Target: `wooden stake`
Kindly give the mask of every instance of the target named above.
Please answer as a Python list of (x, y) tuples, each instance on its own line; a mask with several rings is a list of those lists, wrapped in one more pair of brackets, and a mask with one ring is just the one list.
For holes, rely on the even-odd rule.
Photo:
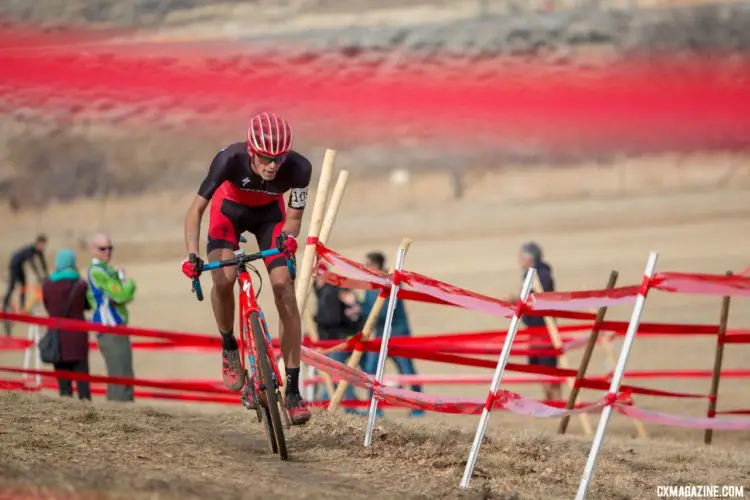
[(299, 266), (296, 287), (296, 296), (298, 308), (301, 315), (304, 310), (308, 294), (306, 293), (310, 288), (310, 283), (313, 273), (313, 267), (316, 255), (316, 245), (308, 240), (318, 238), (322, 226), (325, 208), (328, 196), (329, 186), (332, 176), (334, 168), (336, 156), (336, 151), (331, 149), (327, 149), (325, 155), (317, 190), (305, 250), (301, 266)]
[[(550, 338), (555, 349), (562, 349), (563, 345), (557, 325), (551, 317), (544, 316), (544, 321), (547, 327)], [(591, 435), (592, 431), (588, 416), (584, 414), (579, 414), (578, 416), (585, 434), (587, 436)], [(566, 357), (564, 354), (560, 353), (558, 357), (561, 368), (568, 369), (569, 365)], [(542, 293), (543, 291), (537, 273), (533, 285), (535, 293)], [(575, 387), (574, 382), (571, 378), (566, 378), (566, 382), (572, 391)]]
[[(611, 345), (609, 341), (605, 336), (600, 339), (600, 343), (604, 351), (610, 364), (614, 368), (617, 364), (617, 358), (614, 353), (614, 350)], [(629, 419), (632, 421), (637, 433), (639, 437), (644, 438), (648, 437), (644, 424), (640, 420), (634, 419)], [(631, 404), (635, 404), (635, 399), (631, 394), (630, 398)]]
[[(711, 385), (708, 410), (707, 414), (708, 418), (714, 418), (717, 405), (717, 401), (719, 385), (723, 360), (724, 344), (728, 322), (730, 302), (730, 296), (724, 296), (722, 302), (719, 327)], [(712, 443), (713, 429), (709, 428), (705, 429), (704, 442), (707, 445)], [(734, 273), (727, 271), (726, 275), (730, 276)]]
[[(340, 172), (336, 183), (321, 227), (319, 239), (321, 243), (326, 244), (334, 223), (336, 219), (347, 184), (349, 173), (345, 169)], [(318, 341), (319, 339), (311, 308), (305, 308), (301, 313), (306, 325), (313, 326), (308, 331), (313, 341)], [(325, 383), (329, 394), (333, 394), (334, 390), (334, 386), (330, 375), (324, 372), (320, 372)], [(312, 291), (313, 284), (317, 273), (313, 272), (309, 282), (309, 286), (306, 293), (309, 295)], [(313, 259), (313, 266), (317, 265), (317, 259)]]
[[(593, 327), (576, 375), (576, 381), (571, 390), (566, 407), (567, 410), (574, 409), (580, 389), (578, 385), (578, 381), (584, 378), (597, 341), (600, 330), (600, 325), (603, 320), (608, 307), (601, 307), (598, 311)], [(564, 416), (560, 422), (558, 429), (558, 433), (565, 434), (571, 416)], [(613, 270), (610, 274), (606, 289), (613, 289), (618, 277), (618, 272)]]
[[(320, 233), (326, 202), (328, 197), (329, 185), (331, 180), (336, 158), (336, 150), (327, 149), (324, 158), (320, 177), (317, 189), (308, 235), (308, 239), (317, 238)], [(295, 294), (299, 312), (302, 319), (307, 295), (303, 291), (309, 290), (309, 284), (312, 277), (313, 265), (316, 254), (316, 244), (306, 243), (302, 265), (297, 267), (297, 274)], [(281, 377), (285, 379), (285, 366), (282, 359), (278, 365)]]
[[(386, 299), (380, 294), (375, 302), (362, 330), (362, 340), (368, 340), (371, 336), (386, 301)], [(335, 392), (331, 398), (327, 411), (331, 413), (335, 412), (343, 397), (348, 384), (347, 380), (341, 380), (338, 385)], [(354, 349), (346, 365), (352, 368), (357, 368), (364, 352)], [(399, 248), (407, 252), (413, 240), (408, 238), (403, 238)], [(389, 272), (393, 273), (395, 263), (391, 267)]]

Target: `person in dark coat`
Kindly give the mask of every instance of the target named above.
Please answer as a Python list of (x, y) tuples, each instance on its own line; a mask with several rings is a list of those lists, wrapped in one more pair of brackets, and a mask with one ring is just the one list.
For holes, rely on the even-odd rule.
[[(317, 276), (314, 282), (314, 289), (317, 301), (317, 308), (314, 318), (320, 340), (333, 340), (344, 341), (358, 333), (363, 323), (357, 298), (352, 291), (326, 282), (323, 277)], [(327, 353), (327, 356), (345, 365), (352, 352), (348, 351), (340, 351)], [(344, 395), (344, 400), (357, 400), (352, 386), (348, 385)], [(324, 385), (321, 399), (327, 400), (329, 396)], [(346, 408), (345, 413), (356, 413), (352, 409)]]
[[(66, 318), (84, 320), (84, 311), (91, 309), (87, 297), (88, 286), (85, 280), (82, 280), (76, 266), (76, 255), (71, 249), (62, 249), (57, 253), (54, 264), (56, 269), (43, 284), (42, 290), (43, 302), (49, 317), (63, 317), (71, 292), (73, 298)], [(55, 371), (66, 371), (89, 374), (89, 334), (85, 331), (72, 331), (60, 330), (60, 361), (54, 364)], [(73, 381), (58, 378), (59, 391), (61, 396), (73, 397)], [(88, 382), (77, 381), (76, 386), (79, 399), (84, 400), (91, 400), (90, 386)]]
[[(519, 252), (518, 262), (522, 272), (522, 281), (524, 280), (528, 269), (532, 268), (536, 269), (539, 282), (544, 293), (556, 291), (551, 266), (544, 260), (541, 247), (536, 242), (527, 242), (522, 245)], [(556, 368), (558, 364), (558, 355), (546, 355), (540, 356), (534, 355), (529, 357), (529, 364)], [(551, 401), (559, 401), (563, 397), (560, 384), (554, 383), (552, 384), (542, 384), (546, 400)], [(541, 316), (523, 315), (521, 320), (527, 328), (546, 328), (545, 318)], [(531, 344), (531, 349), (544, 350), (554, 349), (549, 336), (546, 341), (543, 337), (536, 337)], [(512, 302), (516, 302), (519, 297), (511, 296)]]

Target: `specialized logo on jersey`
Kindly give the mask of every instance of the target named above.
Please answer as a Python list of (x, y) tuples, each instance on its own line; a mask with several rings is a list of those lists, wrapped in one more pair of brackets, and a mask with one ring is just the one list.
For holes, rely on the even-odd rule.
[(251, 179), (248, 177), (246, 177), (241, 180), (243, 188), (246, 185), (251, 182)]
[(278, 196), (284, 193), (268, 191), (259, 189), (249, 188), (237, 188), (244, 192), (248, 192), (259, 193), (271, 196)]
[(292, 188), (290, 194), (289, 207), (296, 209), (300, 209), (305, 208), (306, 204), (308, 191), (308, 186), (303, 188)]

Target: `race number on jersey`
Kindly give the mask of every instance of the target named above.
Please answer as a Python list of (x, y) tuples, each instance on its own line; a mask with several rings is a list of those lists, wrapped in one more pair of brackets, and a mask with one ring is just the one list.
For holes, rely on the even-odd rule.
[(293, 188), (290, 190), (290, 194), (289, 207), (296, 209), (301, 209), (305, 208), (306, 204), (308, 191), (308, 186), (303, 188)]

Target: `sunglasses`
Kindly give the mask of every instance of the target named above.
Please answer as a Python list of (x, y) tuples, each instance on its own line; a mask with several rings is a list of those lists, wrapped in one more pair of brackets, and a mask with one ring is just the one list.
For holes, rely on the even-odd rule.
[(261, 160), (266, 163), (276, 162), (276, 163), (280, 164), (284, 162), (286, 158), (286, 155), (274, 156), (276, 157), (257, 154), (255, 155)]
[(111, 245), (107, 246), (103, 246), (97, 247), (98, 249), (99, 250), (103, 252), (107, 251), (111, 251), (113, 250), (113, 246)]

